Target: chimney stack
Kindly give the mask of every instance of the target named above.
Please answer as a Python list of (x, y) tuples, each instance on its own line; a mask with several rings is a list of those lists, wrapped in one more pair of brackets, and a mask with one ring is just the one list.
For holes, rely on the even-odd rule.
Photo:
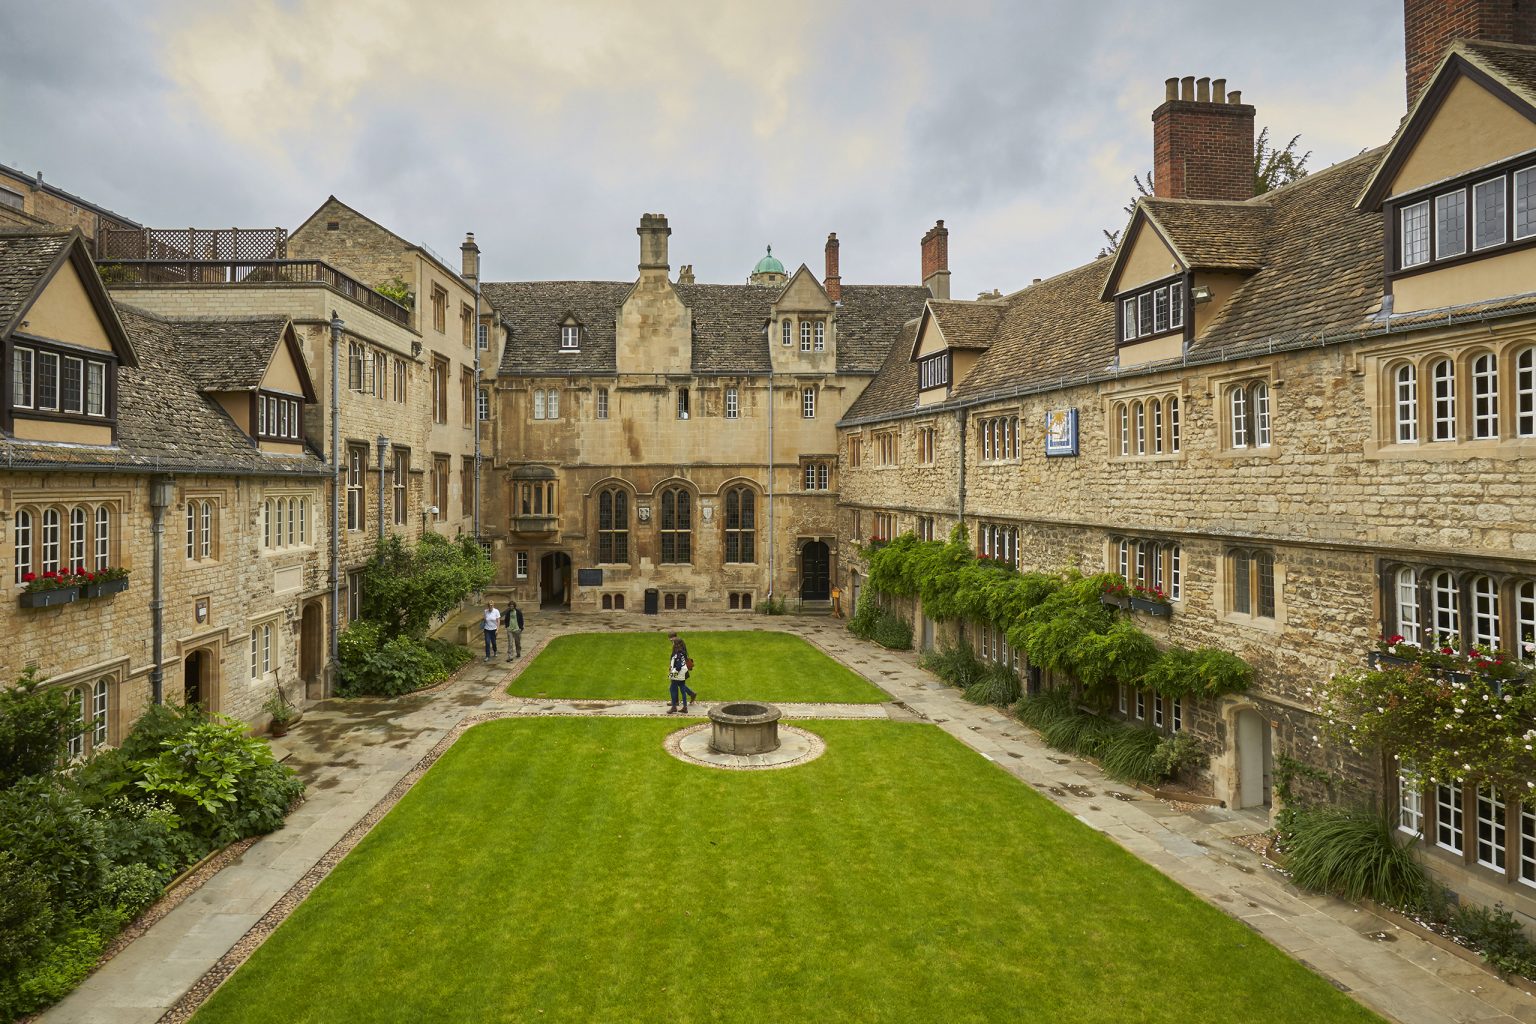
[(461, 275), (466, 281), (477, 282), (479, 275), (480, 249), (476, 243), (473, 232), (467, 232), (465, 240), (461, 247)]
[(948, 265), (948, 232), (941, 218), (921, 239), (922, 282), (936, 299), (946, 300), (950, 298), (950, 273)]
[(668, 258), (668, 238), (671, 232), (665, 214), (643, 214), (637, 231), (641, 240), (641, 250), (639, 268), (643, 278), (650, 271), (661, 271), (664, 277), (669, 269)]
[(825, 261), (824, 288), (829, 298), (834, 302), (840, 301), (841, 295), (841, 286), (839, 262), (839, 252), (840, 244), (834, 231), (828, 235), (825, 247)]
[(1407, 103), (1411, 109), (1453, 41), (1461, 39), (1536, 45), (1536, 5), (1527, 0), (1405, 0), (1404, 11)]
[(696, 283), (695, 276), (693, 270), (693, 265), (681, 265), (677, 281), (681, 285), (691, 285)]
[(1170, 78), (1165, 81), (1165, 101), (1151, 114), (1154, 127), (1154, 192), (1157, 197), (1214, 200), (1246, 200), (1254, 195), (1254, 106), (1242, 104), (1240, 91), (1227, 92), (1225, 79), (1187, 77), (1180, 79)]

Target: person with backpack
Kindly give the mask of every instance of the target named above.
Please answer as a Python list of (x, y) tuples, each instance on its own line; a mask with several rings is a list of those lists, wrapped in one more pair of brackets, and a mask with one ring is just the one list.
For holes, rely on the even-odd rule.
[(687, 713), (689, 701), (696, 701), (698, 694), (686, 684), (693, 666), (693, 661), (688, 655), (686, 644), (675, 631), (670, 634), (672, 644), (668, 673), (670, 682), (669, 693), (670, 699), (669, 714), (678, 712), (681, 700), (681, 712)]
[(503, 617), (507, 627), (509, 635), (508, 639), (509, 655), (506, 661), (510, 662), (521, 656), (521, 638), (524, 626), (524, 616), (516, 600), (511, 600)]

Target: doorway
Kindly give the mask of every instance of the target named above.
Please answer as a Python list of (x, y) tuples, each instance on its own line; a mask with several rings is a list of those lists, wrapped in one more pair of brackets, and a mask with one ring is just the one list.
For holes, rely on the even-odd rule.
[(1245, 708), (1236, 713), (1234, 724), (1237, 768), (1238, 772), (1236, 809), (1267, 807), (1271, 802), (1272, 784), (1272, 742), (1269, 722), (1253, 708)]
[(824, 601), (830, 599), (830, 555), (828, 546), (822, 541), (806, 542), (801, 551), (801, 600)]
[(540, 563), (540, 576), (539, 583), (541, 608), (568, 608), (570, 603), (569, 594), (570, 588), (569, 583), (571, 560), (569, 556), (563, 552), (551, 552), (542, 556)]
[(183, 662), (183, 705), (187, 707), (198, 706), (206, 712), (215, 712), (212, 678), (212, 663), (207, 649), (199, 649), (190, 653)]
[(306, 603), (301, 616), (299, 648), (300, 654), (300, 675), (308, 699), (317, 699), (323, 696), (323, 661), (324, 633), (320, 601)]

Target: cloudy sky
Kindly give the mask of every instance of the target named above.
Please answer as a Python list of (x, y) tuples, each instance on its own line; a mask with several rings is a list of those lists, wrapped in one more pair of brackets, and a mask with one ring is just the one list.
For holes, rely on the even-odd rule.
[(4, 17), (7, 43), (0, 65), (0, 160), (154, 226), (297, 226), (329, 193), (452, 259), (466, 229), (478, 233), (488, 279), (633, 278), (639, 249), (634, 229), (643, 211), (670, 216), (673, 266), (692, 262), (701, 281), (741, 282), (768, 243), (790, 268), (803, 261), (819, 274), (826, 232), (839, 233), (845, 282), (917, 283), (919, 237), (938, 217), (947, 221), (955, 297), (1021, 286), (1092, 258), (1151, 159), (1150, 115), (1170, 75), (1226, 77), (1278, 138), (1300, 133), (1316, 170), (1388, 139), (1404, 109), (1401, 0), (1292, 0), (1284, 5), (1206, 0), (1051, 2), (780, 0), (776, 3), (474, 0), (53, 0)]

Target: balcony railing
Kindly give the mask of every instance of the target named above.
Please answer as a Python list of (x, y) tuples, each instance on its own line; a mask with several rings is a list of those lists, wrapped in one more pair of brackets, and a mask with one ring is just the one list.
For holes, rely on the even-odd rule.
[(322, 261), (281, 259), (244, 261), (156, 260), (99, 260), (97, 266), (106, 285), (220, 285), (249, 286), (318, 283), (329, 287), (378, 314), (403, 326), (411, 327), (411, 313), (407, 308)]

